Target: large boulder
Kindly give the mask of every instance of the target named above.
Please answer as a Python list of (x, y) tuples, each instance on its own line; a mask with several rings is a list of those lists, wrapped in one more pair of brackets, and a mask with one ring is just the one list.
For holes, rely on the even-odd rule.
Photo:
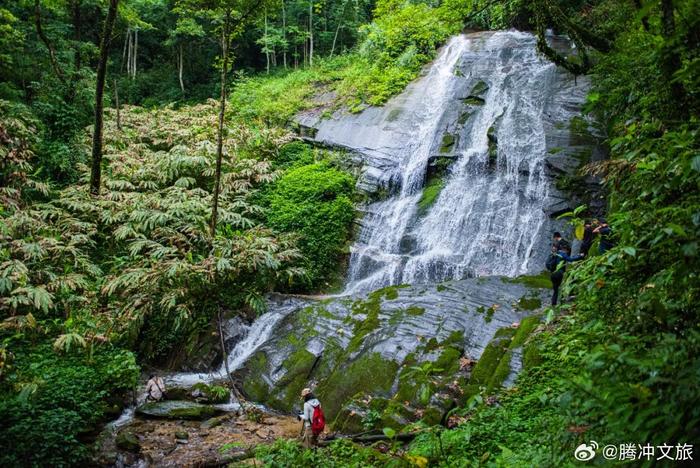
[[(311, 385), (324, 406), (327, 418), (337, 431), (354, 432), (374, 424), (396, 427), (422, 418), (439, 419), (457, 402), (461, 402), (482, 389), (499, 387), (506, 375), (492, 376), (497, 370), (510, 369), (507, 362), (512, 353), (506, 355), (519, 324), (539, 311), (533, 304), (541, 304), (547, 293), (545, 280), (482, 277), (436, 284), (384, 288), (364, 296), (330, 298), (319, 302), (301, 301), (295, 297), (296, 308), (277, 323), (269, 338), (235, 374), (248, 398), (284, 412), (301, 410), (300, 390)], [(471, 362), (478, 362), (486, 349), (488, 357), (477, 371), (480, 381), (470, 383)], [(491, 352), (493, 339), (500, 345)], [(284, 302), (270, 307), (285, 307)]]
[(163, 401), (159, 402), (153, 402), (144, 404), (136, 409), (136, 413), (141, 416), (146, 418), (163, 419), (171, 419), (176, 420), (180, 419), (195, 420), (205, 420), (222, 413), (224, 411), (210, 405), (206, 405), (188, 401)]

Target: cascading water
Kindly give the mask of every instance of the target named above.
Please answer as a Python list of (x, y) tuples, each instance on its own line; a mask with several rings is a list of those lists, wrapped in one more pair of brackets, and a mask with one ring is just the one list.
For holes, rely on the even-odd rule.
[[(280, 321), (299, 307), (299, 301), (290, 300), (284, 302), (278, 306), (272, 307), (270, 311), (260, 316), (249, 326), (236, 322), (236, 326), (245, 328), (237, 331), (243, 336), (228, 353), (228, 369), (232, 372), (240, 368), (251, 355), (264, 343), (269, 339), (272, 332)], [(165, 376), (164, 381), (169, 385), (188, 387), (200, 382), (207, 383), (226, 379), (226, 366), (223, 362), (217, 371), (209, 373), (176, 373)]]
[[(392, 181), (400, 183), (400, 189), (391, 198), (368, 205), (360, 236), (352, 250), (346, 293), (370, 291), (389, 284), (435, 282), (475, 275), (518, 275), (534, 269), (530, 261), (533, 250), (542, 238), (546, 216), (543, 210), (550, 183), (544, 174), (546, 149), (543, 116), (550, 97), (550, 82), (557, 72), (555, 65), (538, 55), (535, 38), (531, 34), (508, 31), (454, 37), (443, 50), (426, 75), (413, 84), (399, 104), (401, 108), (414, 110), (406, 118), (393, 118), (391, 101), (380, 117), (367, 124), (381, 127), (385, 136), (373, 134), (372, 139), (380, 142), (383, 157), (398, 161)], [(429, 161), (444, 152), (453, 161), (444, 178), (444, 187), (428, 211), (419, 215), (417, 209)], [(454, 147), (446, 151), (441, 147), (447, 127), (453, 130)], [(453, 112), (460, 100), (474, 104), (463, 104), (462, 123), (454, 123), (461, 117)], [(470, 96), (469, 90), (479, 86), (487, 92), (482, 97)], [(395, 141), (398, 126), (407, 138)], [(343, 130), (331, 124), (327, 132)], [(358, 146), (358, 135), (350, 145)], [(343, 135), (335, 139), (344, 144)], [(376, 144), (369, 152), (379, 150)], [(359, 132), (356, 121), (353, 131)]]

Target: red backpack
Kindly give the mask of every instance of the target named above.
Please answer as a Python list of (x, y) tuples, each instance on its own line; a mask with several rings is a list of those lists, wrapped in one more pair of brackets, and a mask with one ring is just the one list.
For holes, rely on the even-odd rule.
[(325, 418), (324, 413), (320, 405), (314, 407), (314, 410), (312, 418), (311, 425), (312, 434), (316, 436), (320, 435), (323, 431), (325, 427)]

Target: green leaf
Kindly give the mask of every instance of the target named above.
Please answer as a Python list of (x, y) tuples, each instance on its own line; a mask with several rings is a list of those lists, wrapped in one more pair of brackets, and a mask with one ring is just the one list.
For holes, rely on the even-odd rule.
[(390, 439), (393, 439), (396, 435), (396, 431), (393, 429), (389, 427), (384, 427), (383, 430), (384, 435)]

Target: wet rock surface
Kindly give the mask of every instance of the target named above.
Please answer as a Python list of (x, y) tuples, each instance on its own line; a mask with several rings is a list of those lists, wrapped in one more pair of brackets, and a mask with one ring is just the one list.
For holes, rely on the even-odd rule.
[(177, 419), (200, 420), (205, 420), (222, 413), (222, 410), (211, 405), (200, 404), (195, 402), (180, 400), (166, 400), (168, 401), (152, 402), (143, 404), (136, 409), (136, 414), (144, 418), (163, 419)]
[[(359, 413), (357, 399), (382, 399), (395, 402), (382, 408), (396, 410), (396, 402), (408, 402), (414, 409), (408, 410), (414, 419), (423, 417), (415, 410), (444, 413), (455, 401), (463, 401), (484, 386), (499, 386), (503, 381), (490, 381), (522, 322), (537, 312), (549, 292), (545, 289), (532, 288), (518, 280), (499, 277), (481, 277), (430, 285), (387, 287), (364, 296), (328, 298), (320, 301), (305, 301), (298, 298), (278, 299), (283, 302), (294, 301), (297, 309), (278, 322), (269, 338), (235, 374), (249, 398), (283, 411), (300, 411), (299, 391), (312, 385), (323, 404), (329, 421), (339, 418), (334, 429), (346, 432), (359, 428), (349, 412)], [(482, 370), (482, 380), (470, 388), (470, 371), (495, 339), (503, 342), (492, 362)], [(431, 396), (444, 392), (446, 402), (431, 405)], [(505, 379), (511, 371), (507, 361), (504, 365), (505, 373), (500, 378)], [(470, 361), (472, 365), (463, 365), (461, 358)], [(399, 426), (401, 421), (393, 421), (392, 426)]]

